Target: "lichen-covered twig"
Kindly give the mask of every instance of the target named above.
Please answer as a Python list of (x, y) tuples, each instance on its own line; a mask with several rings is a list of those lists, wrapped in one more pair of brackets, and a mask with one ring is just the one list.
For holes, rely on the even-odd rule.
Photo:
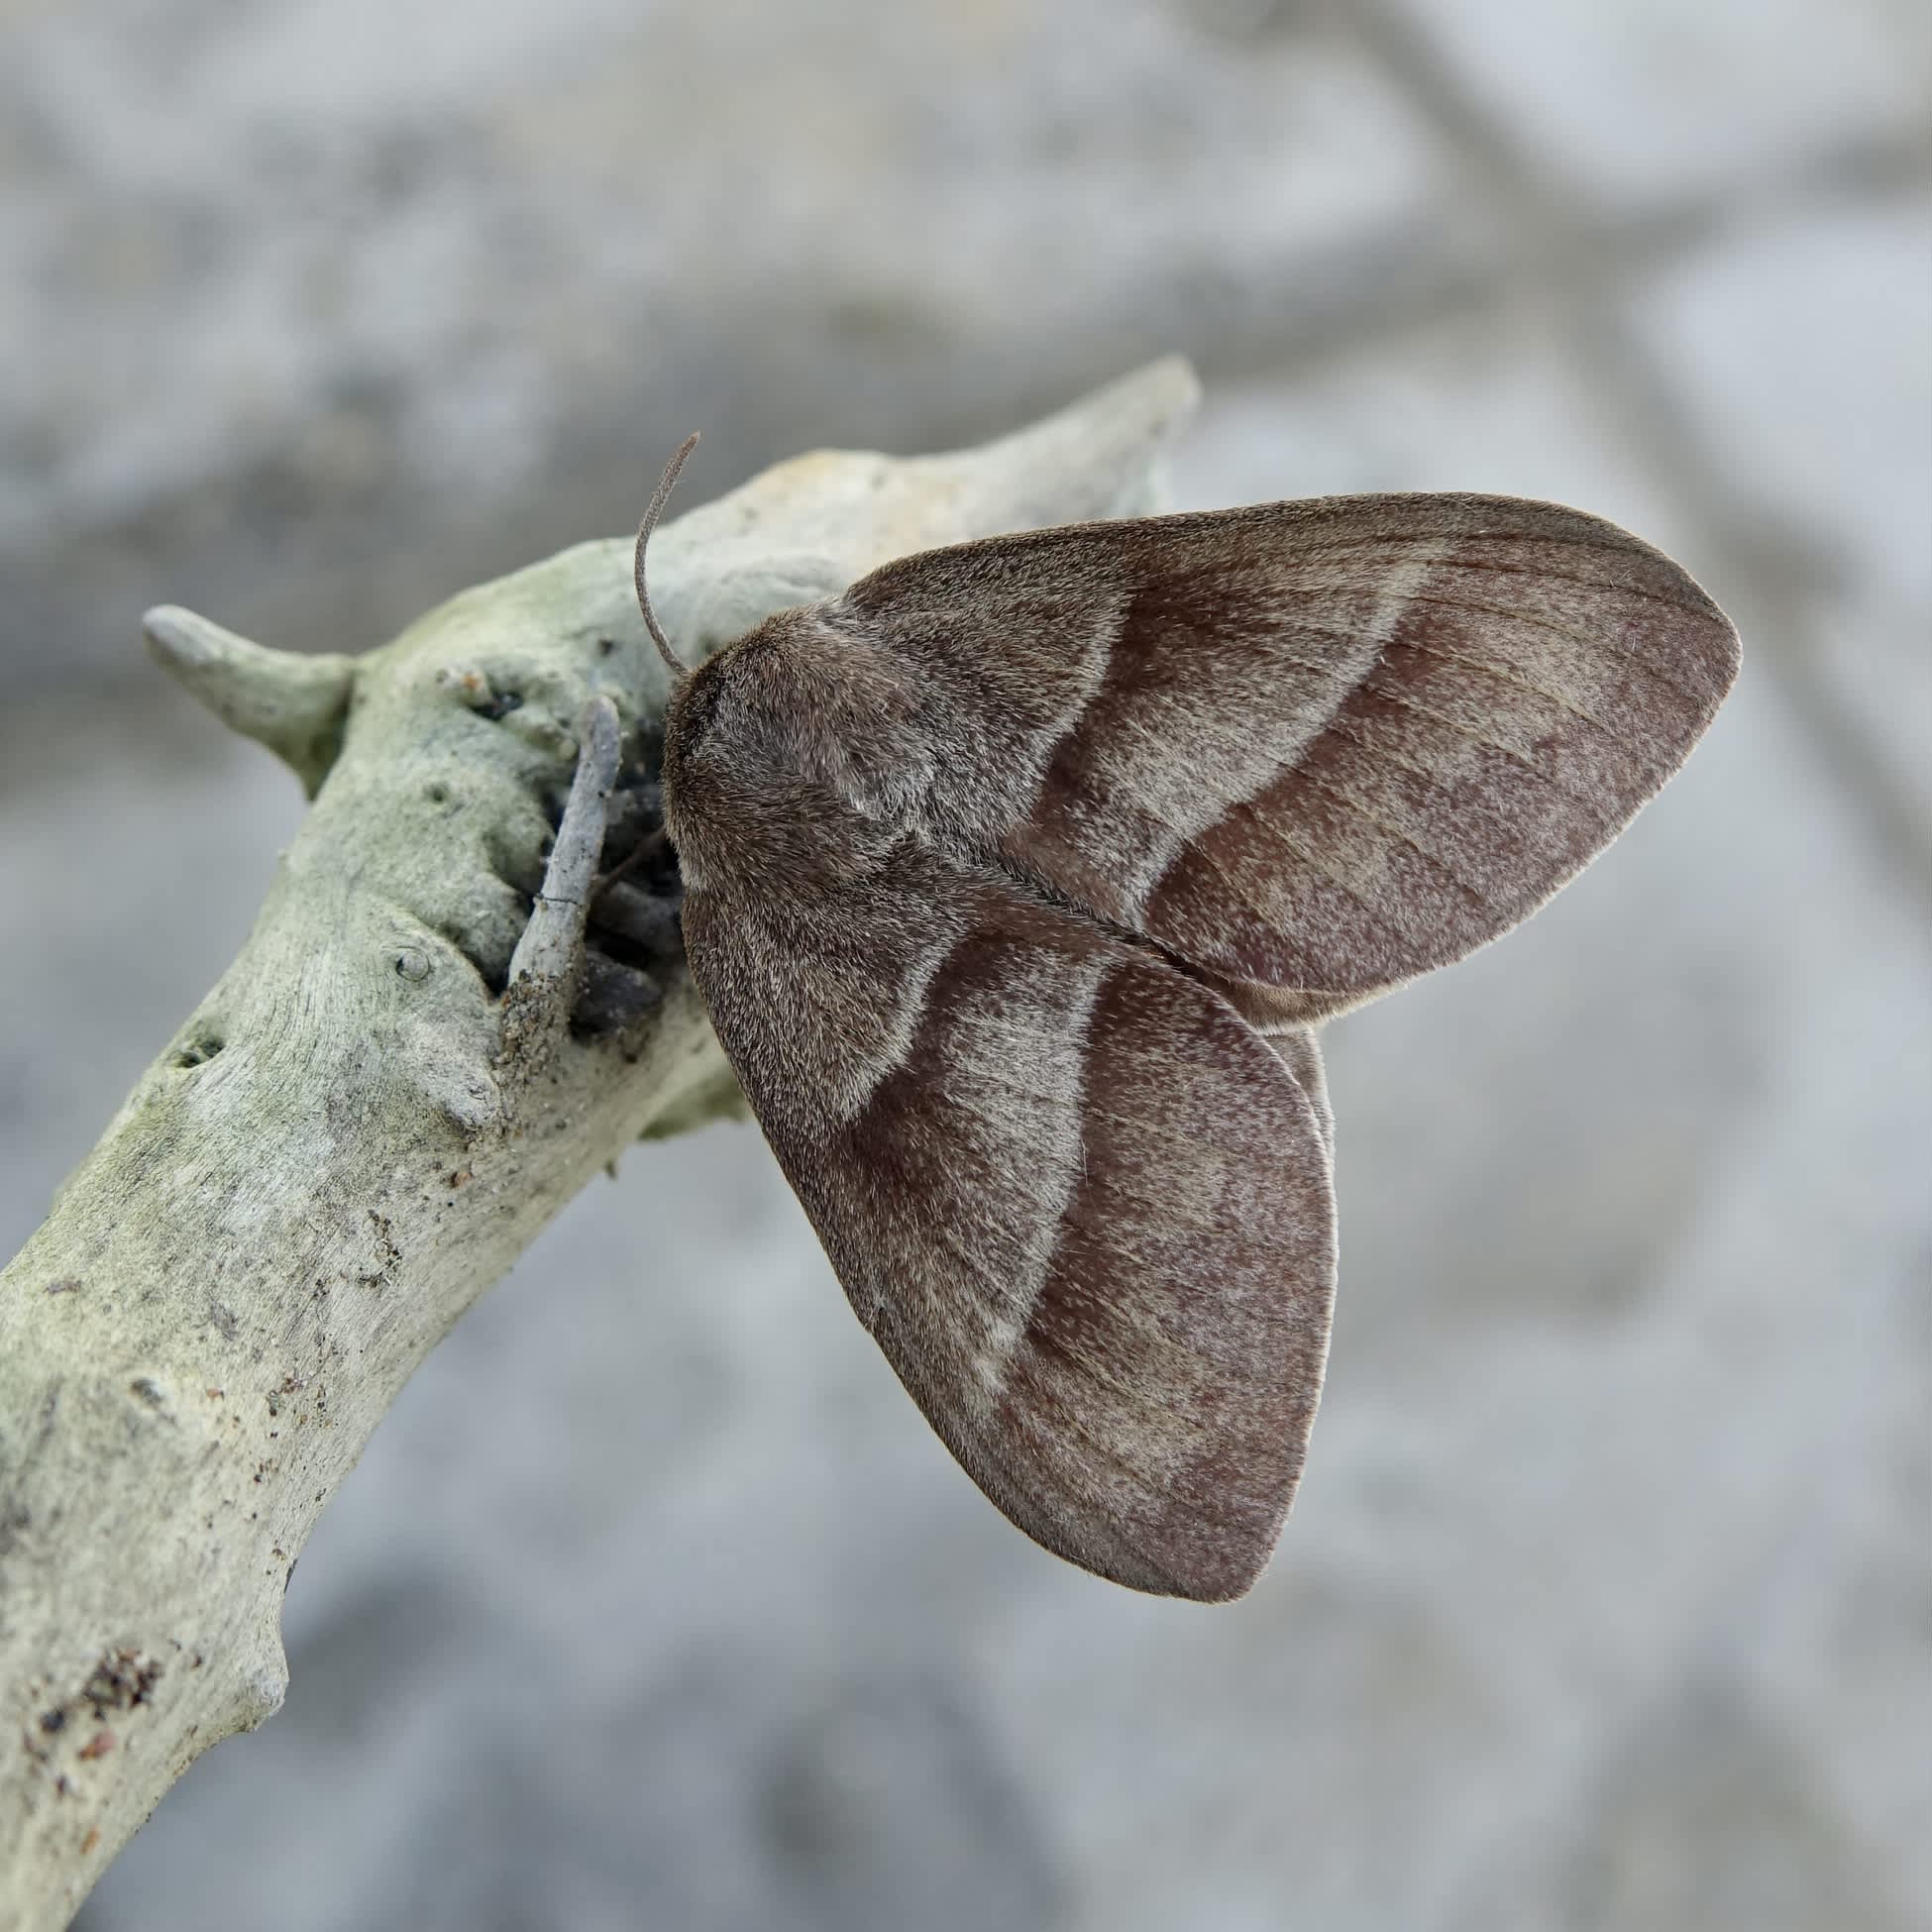
[[(650, 839), (653, 752), (669, 680), (632, 597), (630, 539), (594, 542), (452, 599), (383, 648), (356, 657), (289, 660), (179, 611), (151, 614), (148, 635), (161, 661), (228, 722), (273, 747), (315, 797), (242, 953), (153, 1063), (0, 1282), (0, 1929), (31, 1932), (63, 1925), (110, 1858), (199, 1752), (274, 1711), (286, 1680), (278, 1618), (288, 1577), (316, 1517), (420, 1358), (576, 1191), (625, 1146), (734, 1110), (738, 1094), (676, 951), (675, 879), (662, 849), (589, 904), (605, 830)], [(833, 591), (894, 555), (1006, 529), (1147, 509), (1150, 462), (1195, 400), (1191, 376), (1173, 363), (1158, 365), (1015, 437), (946, 458), (820, 454), (789, 462), (665, 527), (651, 547), (653, 603), (693, 660), (775, 609)]]

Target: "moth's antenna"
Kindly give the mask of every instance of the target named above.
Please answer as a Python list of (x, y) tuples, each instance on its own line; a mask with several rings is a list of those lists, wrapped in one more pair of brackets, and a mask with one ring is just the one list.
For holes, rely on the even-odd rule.
[(637, 534), (634, 556), (634, 581), (636, 595), (645, 625), (659, 652), (676, 680), (681, 682), (690, 676), (690, 668), (676, 655), (652, 608), (647, 590), (646, 573), (646, 553), (648, 541), (672, 491), (682, 468), (700, 438), (694, 432), (682, 444), (669, 461), (648, 504)]

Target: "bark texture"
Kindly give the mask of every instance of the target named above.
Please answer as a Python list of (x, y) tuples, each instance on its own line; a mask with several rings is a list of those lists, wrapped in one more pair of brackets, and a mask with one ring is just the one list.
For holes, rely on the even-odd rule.
[[(646, 794), (667, 678), (637, 616), (628, 540), (594, 541), (454, 598), (370, 654), (290, 660), (177, 609), (150, 613), (151, 648), (225, 720), (275, 749), (315, 798), (242, 953), (154, 1061), (0, 1283), (0, 1928), (62, 1926), (115, 1853), (200, 1751), (273, 1713), (286, 1683), (278, 1615), (290, 1573), (319, 1513), (418, 1361), (582, 1185), (635, 1139), (682, 1130), (742, 1104), (675, 949), (655, 969), (585, 958), (586, 868), (602, 840), (619, 772)], [(830, 452), (797, 458), (665, 527), (652, 544), (652, 598), (681, 652), (698, 657), (777, 608), (830, 593), (892, 556), (1002, 530), (1153, 508), (1155, 456), (1196, 400), (1186, 367), (1164, 362), (1012, 438), (952, 456), (912, 459)]]

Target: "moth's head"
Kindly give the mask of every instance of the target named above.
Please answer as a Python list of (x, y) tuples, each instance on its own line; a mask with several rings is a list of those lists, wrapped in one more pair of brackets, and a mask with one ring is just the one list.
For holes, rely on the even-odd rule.
[[(701, 888), (706, 850), (724, 840), (761, 849), (752, 856), (780, 863), (795, 886), (827, 870), (830, 826), (839, 824), (849, 847), (852, 821), (881, 820), (896, 812), (899, 792), (921, 764), (911, 724), (914, 703), (909, 683), (876, 648), (829, 622), (819, 608), (782, 612), (753, 629), (691, 674), (674, 694), (666, 714), (663, 777), (667, 828), (684, 861), (688, 884)], [(734, 849), (730, 864), (742, 873), (747, 854)]]
[(705, 771), (733, 769), (773, 776), (811, 763), (812, 707), (786, 635), (791, 612), (764, 622), (698, 668), (675, 690), (667, 709), (664, 764), (667, 787), (674, 787)]

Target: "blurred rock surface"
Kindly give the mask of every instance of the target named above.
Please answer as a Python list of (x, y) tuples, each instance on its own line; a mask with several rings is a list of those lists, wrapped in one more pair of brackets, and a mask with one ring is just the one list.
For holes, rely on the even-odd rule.
[(1595, 873), (1505, 946), (1333, 1029), (1345, 1259), (1334, 1370), (1303, 1497), (1272, 1574), (1242, 1606), (1211, 1613), (1130, 1598), (1036, 1554), (957, 1474), (858, 1329), (754, 1131), (641, 1149), (580, 1203), (430, 1359), (314, 1537), (289, 1595), (286, 1710), (200, 1764), (106, 1878), (86, 1927), (811, 1928), (1873, 1928), (1932, 1925), (1932, 151), (1926, 16), (1898, 0), (1553, 7), (1301, 0), (837, 5), (95, 0), (0, 15), (0, 1240), (19, 1241), (161, 1036), (233, 953), (299, 806), (287, 778), (161, 690), (135, 645), (140, 607), (179, 599), (275, 644), (360, 648), (465, 582), (628, 523), (670, 444), (700, 425), (698, 491), (813, 442), (927, 448), (1010, 425), (1151, 353), (1191, 353), (1211, 401), (1177, 478), (1187, 503), (1376, 487), (1481, 487), (1568, 499), (1627, 521), (1682, 557), (1742, 621), (1748, 677), (1693, 766)]

